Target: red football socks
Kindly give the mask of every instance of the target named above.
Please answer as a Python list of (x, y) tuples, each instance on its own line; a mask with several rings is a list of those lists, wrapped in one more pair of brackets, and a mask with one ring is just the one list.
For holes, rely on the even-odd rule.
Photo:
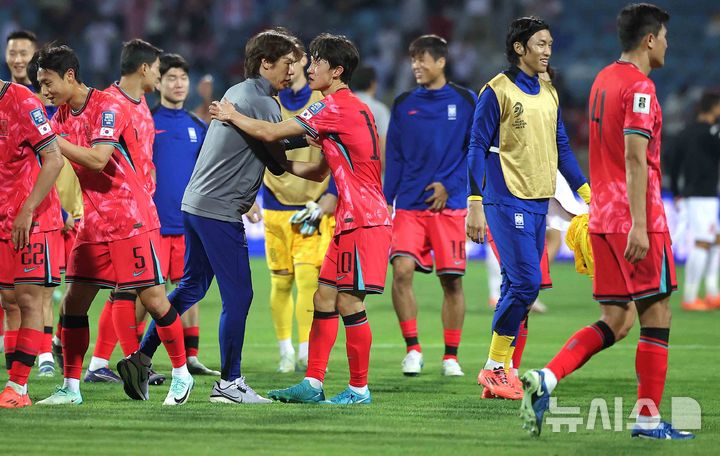
[(445, 350), (443, 360), (449, 359), (453, 359), (457, 360), (457, 354), (459, 345), (461, 338), (462, 329), (444, 329), (444, 336)]
[(18, 335), (18, 330), (7, 330), (5, 334), (5, 348), (6, 368), (10, 370), (12, 363)]
[(41, 344), (39, 348), (39, 353), (52, 353), (52, 348), (53, 326), (44, 326), (41, 340)]
[(183, 329), (184, 337), (186, 352), (188, 357), (197, 357), (199, 349), (199, 327), (194, 326), (192, 327), (188, 327)]
[(330, 354), (337, 337), (339, 322), (339, 317), (337, 312), (323, 312), (315, 311), (309, 337), (308, 356), (308, 366), (306, 372), (306, 377), (314, 378), (322, 382), (324, 378)]
[(514, 338), (515, 347), (512, 358), (512, 364), (514, 369), (519, 369), (521, 364), (523, 353), (526, 345), (528, 333), (528, 318), (526, 317), (521, 323), (519, 328), (518, 335)]
[(13, 356), (13, 362), (9, 372), (9, 380), (19, 385), (26, 385), (28, 377), (34, 364), (42, 342), (43, 332), (28, 328), (21, 328), (17, 333), (17, 340)]
[(598, 321), (580, 330), (573, 335), (551, 361), (545, 366), (554, 373), (558, 381), (579, 368), (595, 354), (613, 344), (615, 340), (612, 330), (602, 321)]
[(166, 349), (172, 364), (173, 368), (178, 368), (186, 364), (186, 355), (184, 343), (182, 323), (175, 309), (171, 306), (167, 313), (162, 317), (155, 320), (157, 332), (159, 337)]
[(136, 323), (136, 334), (139, 342), (142, 340), (145, 333), (146, 326), (147, 322), (147, 319), (143, 319), (143, 320)]
[(418, 338), (417, 321), (416, 319), (412, 319), (400, 322), (399, 322), (403, 338), (405, 339), (406, 344), (407, 348), (407, 352), (414, 350), (420, 352), (422, 351)]
[(128, 356), (139, 349), (139, 344), (137, 336), (135, 308), (136, 294), (124, 292), (114, 293), (114, 299), (112, 307), (112, 319), (114, 330), (123, 352), (124, 356)]
[(118, 339), (114, 328), (112, 315), (113, 295), (112, 293), (104, 305), (99, 318), (98, 325), (98, 331), (93, 356), (102, 359), (109, 360), (117, 343)]
[(350, 375), (349, 386), (362, 387), (367, 386), (370, 355), (370, 350), (372, 342), (372, 333), (364, 309), (363, 311), (343, 317), (343, 321), (346, 329), (346, 350), (348, 359)]
[(64, 377), (79, 380), (82, 374), (83, 360), (89, 345), (89, 338), (90, 334), (88, 320), (88, 316), (78, 316), (64, 315), (62, 326), (62, 339), (64, 362)]
[(668, 354), (669, 328), (641, 328), (640, 336), (636, 352), (636, 372), (638, 380), (638, 400), (650, 400), (655, 404), (654, 408), (642, 405), (638, 413), (643, 416), (658, 416), (666, 379)]

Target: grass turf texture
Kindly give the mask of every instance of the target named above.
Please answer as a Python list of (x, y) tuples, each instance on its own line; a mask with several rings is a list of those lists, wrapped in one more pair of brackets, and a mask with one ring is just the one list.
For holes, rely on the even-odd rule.
[[(636, 386), (634, 367), (635, 347), (639, 331), (637, 326), (625, 340), (592, 359), (583, 369), (567, 378), (556, 391), (560, 406), (580, 406), (583, 423), (577, 433), (553, 433), (547, 423), (539, 440), (529, 437), (520, 427), (517, 401), (479, 400), (481, 390), (474, 379), (487, 354), (492, 312), (487, 306), (485, 266), (471, 262), (465, 281), (467, 309), (459, 360), (467, 376), (458, 378), (442, 378), (440, 372), (443, 344), (440, 317), (441, 291), (435, 275), (415, 274), (415, 286), (419, 307), (419, 336), (425, 358), (423, 375), (412, 379), (401, 375), (400, 366), (405, 350), (388, 292), (368, 299), (369, 317), (374, 339), (370, 370), (373, 405), (349, 407), (315, 406), (276, 403), (266, 406), (210, 404), (207, 400), (214, 378), (196, 376), (196, 385), (188, 403), (181, 407), (162, 407), (168, 384), (150, 389), (150, 402), (130, 401), (116, 384), (82, 384), (84, 404), (77, 407), (32, 407), (20, 410), (0, 410), (0, 432), (4, 437), (2, 454), (72, 454), (93, 450), (108, 454), (340, 454), (468, 454), (489, 451), (504, 454), (567, 454), (581, 451), (585, 454), (712, 454), (720, 443), (720, 366), (717, 351), (720, 313), (687, 313), (679, 310), (679, 293), (673, 294), (673, 323), (668, 380), (661, 411), (669, 419), (671, 396), (691, 396), (703, 406), (703, 428), (692, 442), (660, 442), (631, 439), (628, 431), (603, 431), (598, 419), (594, 432), (585, 429), (591, 399), (598, 397), (607, 400), (612, 421), (615, 395), (623, 397), (623, 417), (627, 418), (634, 403)], [(531, 315), (529, 340), (521, 370), (543, 366), (573, 332), (597, 319), (600, 311), (591, 299), (591, 281), (575, 273), (570, 264), (553, 265), (554, 289), (540, 293), (550, 309), (548, 315)], [(275, 374), (278, 355), (268, 307), (269, 281), (264, 259), (252, 261), (255, 298), (248, 320), (243, 367), (249, 384), (263, 395), (268, 389), (288, 386), (302, 379), (302, 374)], [(209, 366), (218, 369), (217, 326), (220, 302), (215, 284), (201, 305), (200, 359)], [(342, 324), (326, 380), (326, 395), (331, 396), (345, 388), (348, 377)], [(34, 402), (47, 397), (61, 381), (59, 374), (53, 379), (39, 379), (35, 368), (30, 382), (30, 395)], [(106, 293), (100, 295), (91, 309), (92, 337), (85, 364), (89, 363), (98, 315)], [(170, 363), (163, 349), (156, 354), (155, 367), (169, 374)], [(118, 347), (111, 362), (112, 368), (121, 355)]]

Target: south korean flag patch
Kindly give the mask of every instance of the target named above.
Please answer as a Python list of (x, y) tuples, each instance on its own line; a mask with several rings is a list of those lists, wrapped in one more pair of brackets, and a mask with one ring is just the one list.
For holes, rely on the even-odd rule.
[(309, 106), (309, 107), (300, 114), (300, 117), (306, 120), (311, 119), (315, 115), (317, 115), (320, 111), (326, 107), (326, 105), (320, 101), (318, 101)]
[(52, 131), (50, 125), (48, 124), (43, 111), (40, 107), (31, 111), (30, 115), (34, 124), (38, 130), (41, 135), (46, 135)]
[(102, 120), (101, 127), (99, 135), (102, 137), (106, 137), (111, 138), (114, 136), (115, 118), (115, 113), (111, 111), (106, 111), (102, 113)]
[(650, 114), (651, 95), (643, 93), (635, 93), (633, 103), (633, 112), (643, 114)]

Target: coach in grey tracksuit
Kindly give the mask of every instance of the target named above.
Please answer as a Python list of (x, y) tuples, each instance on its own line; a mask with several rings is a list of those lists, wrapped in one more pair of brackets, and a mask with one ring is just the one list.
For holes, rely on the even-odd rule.
[[(209, 401), (230, 403), (251, 402), (271, 402), (259, 396), (246, 385), (241, 373), (241, 359), (246, 320), (253, 294), (247, 244), (242, 217), (250, 208), (260, 187), (266, 167), (276, 174), (282, 174), (283, 170), (270, 156), (263, 144), (245, 135), (231, 125), (212, 120), (182, 202), (186, 246), (184, 274), (179, 286), (168, 296), (172, 304), (181, 314), (204, 297), (215, 275), (217, 277), (222, 303), (219, 330), (222, 375), (220, 382), (215, 383)], [(253, 37), (246, 46), (245, 74), (248, 79), (230, 88), (224, 96), (239, 112), (254, 118), (274, 122), (281, 121), (280, 107), (272, 95), (289, 85), (293, 62), (299, 57), (294, 38), (278, 31), (265, 31)], [(151, 357), (160, 342), (152, 326), (143, 341), (140, 351)]]

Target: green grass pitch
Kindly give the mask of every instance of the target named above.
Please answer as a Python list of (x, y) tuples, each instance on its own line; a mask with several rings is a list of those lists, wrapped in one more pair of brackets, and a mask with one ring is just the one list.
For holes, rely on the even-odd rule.
[[(370, 384), (374, 403), (369, 406), (346, 407), (314, 406), (275, 403), (268, 406), (210, 404), (207, 400), (213, 378), (196, 376), (196, 386), (186, 407), (168, 408), (161, 405), (168, 386), (152, 387), (150, 402), (131, 402), (117, 385), (82, 385), (84, 404), (77, 407), (44, 408), (36, 405), (27, 409), (0, 411), (2, 455), (37, 454), (247, 454), (260, 455), (381, 454), (551, 454), (713, 454), (720, 442), (720, 368), (718, 352), (720, 312), (691, 314), (679, 311), (679, 294), (674, 294), (669, 373), (661, 412), (669, 418), (671, 396), (693, 397), (702, 407), (702, 428), (692, 442), (663, 442), (631, 440), (629, 432), (604, 431), (598, 421), (593, 431), (586, 428), (591, 399), (602, 398), (609, 404), (610, 417), (614, 420), (614, 397), (623, 397), (623, 418), (629, 416), (636, 390), (634, 359), (638, 327), (624, 341), (598, 355), (555, 390), (561, 407), (580, 406), (583, 423), (576, 433), (552, 432), (547, 423), (540, 439), (529, 438), (520, 427), (517, 401), (482, 400), (474, 377), (487, 355), (491, 311), (487, 306), (485, 265), (471, 262), (465, 281), (467, 309), (459, 360), (467, 376), (447, 379), (439, 375), (443, 347), (440, 317), (441, 292), (435, 275), (416, 275), (415, 288), (419, 304), (419, 335), (425, 357), (425, 371), (418, 378), (405, 378), (399, 371), (405, 350), (388, 293), (368, 299), (369, 317), (374, 339), (370, 370)], [(598, 319), (598, 307), (591, 299), (591, 280), (576, 274), (569, 263), (553, 266), (554, 289), (540, 293), (542, 300), (550, 306), (549, 314), (531, 317), (529, 339), (521, 370), (544, 365), (575, 330)], [(262, 394), (269, 389), (287, 386), (302, 379), (302, 374), (276, 374), (277, 350), (268, 307), (269, 279), (263, 259), (252, 260), (255, 297), (248, 321), (243, 366), (249, 384)], [(201, 304), (200, 358), (209, 366), (219, 368), (216, 334), (220, 301), (215, 285)], [(342, 325), (326, 379), (326, 391), (330, 396), (342, 390), (348, 379)], [(62, 379), (38, 379), (34, 370), (30, 385), (30, 396), (34, 402), (48, 396)], [(163, 349), (155, 358), (156, 369), (168, 373), (170, 365)], [(106, 294), (100, 295), (91, 311), (94, 323)], [(122, 356), (117, 348), (111, 364)]]

